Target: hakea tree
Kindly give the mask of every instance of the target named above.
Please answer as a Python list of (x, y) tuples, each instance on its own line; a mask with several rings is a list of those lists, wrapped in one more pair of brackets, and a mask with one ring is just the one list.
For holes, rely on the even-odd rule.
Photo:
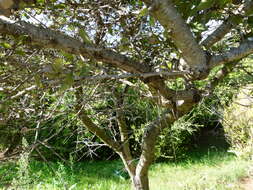
[[(14, 68), (22, 67), (24, 62), (38, 68), (37, 72), (33, 72), (31, 80), (23, 82), (24, 90), (15, 94), (15, 90), (5, 90), (9, 83), (1, 78), (1, 94), (13, 93), (7, 99), (14, 98), (42, 86), (55, 87), (60, 84), (75, 91), (76, 100), (75, 111), (85, 127), (99, 138), (120, 156), (131, 178), (134, 189), (139, 190), (149, 190), (148, 169), (154, 159), (156, 139), (164, 128), (168, 127), (181, 117), (190, 112), (204, 97), (209, 95), (220, 82), (232, 71), (236, 64), (240, 64), (240, 60), (253, 53), (252, 24), (253, 2), (249, 0), (120, 0), (107, 1), (75, 0), (52, 1), (42, 0), (33, 1), (16, 0), (0, 0), (0, 11), (2, 15), (0, 19), (1, 49), (1, 59)], [(127, 124), (124, 109), (124, 96), (136, 81), (140, 83), (150, 92), (152, 101), (164, 111), (157, 118), (145, 125), (140, 148), (140, 155), (138, 159), (133, 157), (129, 139), (132, 130)], [(93, 120), (92, 116), (87, 112), (83, 98), (85, 93), (84, 84), (87, 81), (107, 81), (116, 80), (125, 86), (124, 90), (114, 92), (116, 111), (116, 119), (119, 135), (116, 137), (109, 133), (110, 128), (102, 127)], [(180, 80), (182, 88), (176, 89), (170, 85)], [(36, 56), (38, 61), (40, 55), (44, 60), (36, 63), (31, 59)], [(80, 66), (87, 70), (82, 74), (76, 72)], [(31, 89), (27, 86), (28, 82), (36, 86)], [(2, 77), (7, 75), (6, 71), (1, 70)], [(48, 75), (53, 70), (59, 75)], [(67, 75), (67, 77), (63, 77), (59, 73)], [(197, 81), (202, 81), (201, 86)], [(70, 61), (66, 62), (67, 56)]]

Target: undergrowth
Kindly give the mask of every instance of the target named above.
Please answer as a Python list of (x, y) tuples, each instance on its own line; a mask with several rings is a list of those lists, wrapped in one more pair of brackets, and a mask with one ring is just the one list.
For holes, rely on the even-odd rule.
[[(123, 166), (120, 161), (101, 161), (73, 163), (53, 163), (51, 162), (47, 163), (33, 160), (27, 161), (29, 163), (28, 167), (24, 162), (24, 157), (22, 162), (7, 162), (0, 164), (0, 189), (30, 189), (41, 190), (45, 189), (50, 190), (63, 190), (61, 189), (75, 190), (130, 190), (131, 188), (130, 180), (123, 178), (117, 174), (117, 171), (123, 170)], [(172, 163), (157, 163), (152, 166), (150, 172), (150, 180), (151, 190), (224, 190), (239, 190), (240, 188), (238, 182), (239, 180), (247, 175), (247, 168), (251, 165), (249, 161), (238, 159), (232, 154), (221, 150), (211, 149), (208, 151), (197, 151), (189, 153), (187, 159)], [(25, 166), (27, 171), (22, 168), (21, 163)]]

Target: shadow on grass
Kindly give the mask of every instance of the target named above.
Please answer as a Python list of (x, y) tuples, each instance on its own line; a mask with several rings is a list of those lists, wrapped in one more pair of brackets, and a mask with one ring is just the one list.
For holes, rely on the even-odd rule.
[[(30, 185), (30, 189), (69, 189), (74, 186), (74, 189), (104, 190), (121, 189), (127, 190), (130, 189), (130, 180), (124, 179), (124, 177), (120, 176), (115, 172), (119, 171), (123, 171), (123, 165), (120, 160), (108, 161), (88, 161), (71, 164), (66, 164), (54, 162), (49, 162), (47, 163), (33, 160), (29, 162), (29, 176), (23, 176), (19, 172), (21, 166), (16, 163), (0, 163), (0, 189), (5, 187), (11, 183), (14, 179), (21, 180), (28, 178)], [(180, 166), (190, 167), (194, 163), (209, 165), (215, 164), (220, 161), (228, 160), (232, 160), (235, 156), (227, 151), (228, 146), (222, 146), (211, 144), (201, 144), (204, 146), (198, 146), (185, 153), (185, 158), (174, 162), (162, 162), (165, 164), (173, 166), (182, 165)], [(36, 187), (41, 183), (44, 188)], [(156, 163), (152, 168), (156, 169)]]
[(105, 187), (101, 188), (97, 187), (97, 189), (109, 190), (112, 186), (121, 185), (119, 184), (129, 186), (129, 180), (125, 180), (121, 177), (118, 176), (115, 172), (123, 169), (123, 165), (120, 161), (114, 160), (116, 161), (100, 161), (88, 162), (76, 163), (71, 166), (71, 164), (54, 163), (52, 162), (46, 163), (38, 161), (30, 161), (29, 166), (29, 176), (21, 176), (18, 173), (19, 166), (15, 163), (4, 163), (0, 164), (0, 189), (4, 188), (12, 183), (14, 179), (24, 180), (24, 178), (29, 178), (30, 187), (34, 184), (49, 184), (54, 186), (54, 189), (59, 189), (63, 188), (68, 190), (70, 186), (76, 185), (76, 189), (83, 189), (88, 188), (89, 190), (94, 188), (95, 190), (99, 183)]
[(208, 160), (221, 160), (224, 158), (229, 159), (229, 158), (233, 159), (235, 156), (234, 154), (228, 151), (230, 146), (227, 141), (226, 136), (225, 138), (225, 133), (222, 127), (217, 127), (215, 128), (203, 128), (195, 138), (192, 143), (193, 145), (185, 154), (183, 158), (184, 159), (177, 160), (176, 163), (181, 162), (188, 162), (190, 161), (196, 163), (196, 162), (200, 162)]
[[(100, 183), (107, 187), (106, 189), (110, 189), (110, 186), (122, 184), (126, 186), (130, 186), (130, 180), (125, 180), (114, 172), (118, 171), (123, 170), (123, 164), (118, 160), (113, 161), (98, 161), (84, 162), (76, 163), (71, 166), (66, 164), (50, 162), (47, 164), (43, 162), (37, 161), (30, 161), (29, 166), (29, 176), (27, 176), (32, 184), (37, 184), (41, 183), (50, 184), (58, 184), (59, 188), (65, 183), (69, 185), (74, 184), (78, 184), (82, 183), (82, 187), (87, 187)], [(234, 159), (234, 155), (228, 152), (224, 149), (209, 148), (209, 149), (202, 148), (193, 150), (186, 153), (186, 159), (180, 160), (176, 162), (165, 163), (163, 164), (176, 165), (189, 165), (196, 163), (201, 163), (209, 165), (219, 162), (219, 160), (224, 160), (225, 157), (227, 160)], [(0, 189), (11, 183), (13, 179), (17, 179), (21, 177), (18, 173), (18, 165), (14, 163), (2, 163), (0, 166)]]

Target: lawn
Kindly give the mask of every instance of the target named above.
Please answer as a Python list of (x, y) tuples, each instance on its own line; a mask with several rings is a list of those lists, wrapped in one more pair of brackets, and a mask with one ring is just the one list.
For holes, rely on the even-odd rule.
[[(123, 167), (120, 161), (104, 161), (82, 162), (74, 164), (50, 163), (46, 164), (38, 161), (30, 161), (28, 167), (26, 161), (22, 160), (19, 164), (9, 163), (0, 163), (0, 189), (8, 189), (8, 187), (12, 187), (12, 189), (59, 190), (66, 189), (71, 190), (130, 190), (131, 188), (130, 181), (123, 175), (119, 175)], [(182, 161), (166, 163), (155, 163), (150, 170), (150, 178), (151, 190), (240, 190), (238, 181), (247, 175), (247, 170), (250, 164), (249, 161), (238, 159), (230, 153), (223, 151), (211, 150), (213, 151), (201, 152), (194, 152), (188, 155), (188, 158)], [(29, 168), (28, 173), (26, 168)]]

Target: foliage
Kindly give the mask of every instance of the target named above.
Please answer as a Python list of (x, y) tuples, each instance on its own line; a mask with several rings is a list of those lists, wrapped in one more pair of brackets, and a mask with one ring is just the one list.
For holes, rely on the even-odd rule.
[(192, 148), (191, 142), (193, 141), (193, 137), (196, 132), (200, 126), (196, 124), (193, 124), (193, 118), (189, 118), (189, 116), (184, 116), (178, 120), (169, 128), (165, 129), (161, 135), (159, 137), (158, 142), (156, 146), (156, 156), (157, 160), (175, 160), (184, 158), (186, 156), (185, 153), (190, 148)]
[[(206, 127), (216, 126), (219, 123), (221, 123), (223, 116), (223, 109), (230, 104), (233, 99), (234, 95), (240, 91), (240, 87), (249, 84), (253, 83), (253, 77), (250, 73), (252, 72), (253, 68), (251, 63), (252, 61), (252, 57), (247, 58), (241, 61), (241, 65), (234, 66), (232, 72), (227, 76), (223, 80), (215, 89), (212, 93), (203, 98), (203, 99), (198, 106), (196, 106), (192, 112), (193, 122)], [(215, 76), (219, 70), (213, 70), (210, 77), (211, 81), (212, 75)], [(203, 81), (197, 84), (200, 86), (203, 86)]]
[[(204, 100), (211, 97), (210, 103), (204, 103), (213, 111), (217, 111), (218, 104), (226, 102), (232, 97), (230, 92), (222, 96), (224, 100), (217, 100), (212, 96), (219, 85), (236, 68), (243, 65), (241, 60), (253, 53), (252, 30), (252, 15), (253, 5), (252, 1), (216, 0), (195, 0), (191, 1), (173, 0), (124, 0), (106, 1), (80, 0), (46, 1), (6, 0), (10, 5), (0, 3), (0, 13), (6, 15), (11, 19), (0, 17), (0, 128), (12, 139), (9, 143), (7, 137), (1, 148), (6, 155), (18, 150), (22, 137), (26, 138), (36, 156), (45, 161), (50, 158), (49, 150), (63, 161), (69, 158), (76, 160), (83, 158), (81, 156), (102, 154), (102, 158), (107, 156), (108, 151), (98, 151), (99, 147), (108, 146), (122, 158), (126, 168), (138, 190), (148, 190), (148, 169), (154, 158), (156, 140), (165, 128), (164, 134), (160, 138), (158, 155), (162, 155), (166, 148), (170, 156), (170, 150), (182, 152), (180, 145), (187, 143), (193, 126), (197, 124), (207, 125), (206, 118), (216, 119), (215, 115), (195, 106)], [(187, 117), (196, 118), (173, 124), (173, 123), (190, 113)], [(241, 78), (236, 72), (232, 78), (237, 79)], [(58, 173), (65, 173), (61, 165)], [(194, 113), (193, 108), (201, 110)], [(227, 89), (223, 86), (221, 92)]]
[[(20, 190), (27, 186), (29, 186), (32, 181), (31, 180), (29, 173), (29, 152), (23, 152), (20, 157), (17, 163), (17, 174), (15, 178), (14, 177), (11, 183), (11, 186), (16, 189), (20, 189)], [(23, 138), (22, 141), (22, 145), (23, 145), (25, 149), (28, 145), (27, 141)]]
[(238, 94), (233, 100), (230, 105), (225, 108), (224, 111), (223, 125), (228, 139), (231, 144), (231, 151), (233, 152), (239, 156), (252, 159), (253, 151), (253, 146), (252, 141), (253, 135), (252, 114), (252, 85), (247, 85), (247, 86), (240, 88), (240, 90)]

